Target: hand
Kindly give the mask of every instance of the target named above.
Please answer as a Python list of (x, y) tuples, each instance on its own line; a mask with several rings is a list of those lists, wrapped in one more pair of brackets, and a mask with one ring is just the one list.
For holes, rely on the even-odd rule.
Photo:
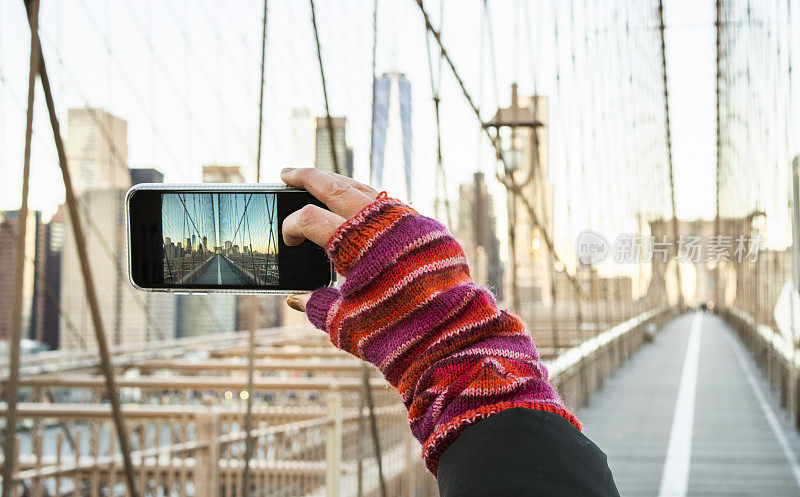
[[(306, 239), (324, 247), (338, 227), (376, 199), (378, 192), (373, 188), (358, 182), (348, 177), (332, 173), (327, 173), (315, 168), (286, 168), (281, 171), (281, 179), (288, 185), (306, 189), (315, 197), (324, 203), (331, 211), (326, 210), (314, 205), (307, 205), (287, 216), (283, 223), (282, 232), (285, 243), (290, 246), (298, 245)], [(304, 313), (308, 294), (287, 298), (287, 304), (294, 309)]]
[(297, 245), (306, 239), (324, 247), (338, 227), (376, 199), (378, 192), (371, 187), (344, 176), (332, 173), (327, 173), (315, 168), (286, 168), (281, 171), (281, 179), (288, 185), (303, 188), (325, 204), (331, 211), (326, 210), (314, 205), (307, 205), (291, 214), (284, 220), (282, 232), (285, 243), (290, 246)]

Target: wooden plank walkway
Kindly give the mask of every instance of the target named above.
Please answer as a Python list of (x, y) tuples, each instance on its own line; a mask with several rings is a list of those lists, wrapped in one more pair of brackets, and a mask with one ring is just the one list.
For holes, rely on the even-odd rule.
[[(720, 318), (705, 313), (699, 321), (699, 359), (697, 363), (695, 388), (682, 377), (694, 314), (682, 316), (667, 324), (656, 336), (654, 343), (647, 345), (616, 373), (578, 414), (585, 427), (583, 432), (605, 451), (621, 496), (658, 496), (663, 479), (680, 478), (688, 466), (688, 484), (684, 491), (668, 494), (676, 496), (800, 496), (799, 466), (800, 438), (736, 337)], [(694, 394), (694, 412), (684, 429), (672, 434), (679, 390), (687, 386)], [(687, 452), (673, 439), (673, 456), (687, 464), (670, 464), (666, 475), (664, 469), (671, 437), (692, 442)], [(774, 414), (772, 426), (765, 411)]]

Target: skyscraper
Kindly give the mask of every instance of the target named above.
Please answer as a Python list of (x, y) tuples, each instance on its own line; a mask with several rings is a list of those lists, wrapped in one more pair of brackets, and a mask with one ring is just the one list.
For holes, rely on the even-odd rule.
[[(127, 274), (127, 253), (124, 214), (124, 201), (126, 189), (110, 189), (85, 191), (79, 198), (86, 216), (91, 219), (92, 227), (84, 230), (87, 254), (90, 263), (103, 324), (111, 345), (141, 344), (154, 339), (171, 338), (174, 334), (174, 319), (175, 299), (173, 295), (138, 292), (129, 284)], [(65, 233), (61, 269), (61, 307), (64, 315), (70, 319), (73, 329), (62, 319), (59, 329), (61, 349), (95, 349), (96, 341), (75, 243), (72, 233), (71, 221), (68, 217), (65, 221)]]
[[(0, 340), (6, 340), (11, 332), (11, 320), (14, 298), (14, 282), (16, 270), (15, 264), (16, 252), (16, 237), (19, 227), (19, 211), (0, 211), (0, 266), (3, 270), (0, 274)], [(22, 312), (22, 338), (28, 338), (32, 336), (35, 325), (36, 284), (35, 269), (35, 258), (37, 254), (37, 244), (40, 240), (39, 233), (41, 213), (29, 209), (27, 222), (25, 246), (26, 257), (23, 263)]]
[[(109, 341), (113, 345), (139, 344), (158, 338), (171, 338), (174, 334), (175, 300), (173, 295), (140, 293), (128, 283), (124, 201), (126, 191), (131, 185), (131, 176), (127, 162), (127, 122), (99, 109), (82, 109), (72, 109), (68, 112), (67, 145), (70, 171), (74, 173), (77, 197), (85, 226), (84, 235), (102, 319)], [(59, 344), (62, 349), (95, 349), (96, 341), (79, 262), (70, 219), (64, 219), (63, 251), (61, 257), (61, 310), (72, 326), (63, 318), (59, 326)], [(152, 170), (147, 176), (153, 177)]]
[[(333, 157), (331, 150), (330, 133), (328, 127), (328, 118), (325, 116), (315, 118), (316, 125), (315, 130), (315, 146), (314, 150), (315, 160), (314, 166), (326, 172), (335, 172)], [(347, 121), (345, 117), (331, 117), (336, 155), (336, 162), (339, 167), (339, 173), (348, 176), (352, 177), (353, 173), (352, 159), (348, 160), (348, 149), (346, 137), (346, 131)]]
[(59, 329), (61, 316), (59, 312), (61, 285), (61, 262), (65, 233), (64, 228), (65, 206), (61, 205), (56, 213), (49, 222), (40, 226), (40, 237), (37, 243), (36, 268), (35, 311), (35, 319), (33, 331), (34, 339), (46, 344), (52, 351), (58, 349), (60, 336)]
[(127, 122), (101, 109), (88, 107), (68, 109), (68, 128), (66, 150), (70, 172), (76, 196), (90, 190), (119, 188), (126, 189), (132, 184), (127, 162)]
[(493, 196), (489, 193), (483, 172), (474, 172), (472, 183), (463, 184), (459, 186), (459, 193), (457, 225), (455, 232), (457, 238), (462, 245), (470, 263), (471, 272), (476, 282), (489, 287), (493, 290), (498, 299), (502, 299), (503, 293), (503, 269), (500, 257), (500, 244), (497, 234), (497, 227)]
[(408, 201), (412, 201), (412, 157), (413, 145), (412, 140), (411, 85), (403, 73), (386, 73), (375, 82), (375, 102), (373, 112), (373, 126), (371, 160), (371, 183), (377, 190), (391, 189), (390, 194)]
[(162, 183), (164, 180), (164, 173), (154, 168), (131, 168), (130, 171), (132, 185), (135, 185), (143, 183)]

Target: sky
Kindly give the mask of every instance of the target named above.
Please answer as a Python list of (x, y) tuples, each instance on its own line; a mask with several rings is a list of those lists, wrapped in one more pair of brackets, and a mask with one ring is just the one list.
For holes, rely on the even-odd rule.
[[(259, 67), (262, 4), (258, 1), (215, 2), (210, 0), (169, 2), (121, 0), (68, 0), (42, 3), (40, 34), (63, 130), (68, 108), (88, 105), (102, 107), (128, 121), (129, 166), (159, 168), (168, 182), (201, 180), (201, 165), (214, 162), (244, 166), (246, 179), (253, 180), (257, 132)], [(714, 215), (714, 1), (665, 0), (666, 39), (678, 216), (685, 218), (708, 218)], [(490, 1), (496, 62), (497, 91), (481, 43), (481, 2), (445, 0), (443, 24), (437, 2), (425, 2), (455, 63), (486, 119), (498, 105), (508, 106), (511, 81), (519, 80), (521, 94), (553, 94), (552, 49), (545, 40), (553, 2)], [(267, 50), (262, 181), (275, 183), (289, 156), (289, 113), (293, 107), (307, 107), (318, 116), (325, 112), (307, 2), (270, 1)], [(348, 140), (355, 150), (355, 177), (366, 182), (368, 175), (371, 77), (372, 2), (355, 0), (317, 0), (317, 13), (332, 114), (348, 116)], [(412, 83), (414, 142), (414, 195), (418, 209), (431, 213), (434, 194), (435, 135), (423, 21), (415, 2), (408, 0), (379, 1), (377, 73), (402, 70)], [(21, 1), (0, 1), (0, 210), (19, 206), (25, 117), (29, 36)], [(493, 177), (494, 165), (489, 141), (480, 136), (476, 120), (444, 66), (442, 79), (442, 138), (450, 199), (457, 200), (457, 184), (469, 182), (474, 171), (481, 170)], [(64, 197), (42, 92), (36, 91), (30, 206), (50, 214)], [(532, 38), (520, 38), (527, 25), (518, 19), (524, 14), (533, 33)], [(490, 183), (501, 209), (502, 186)], [(588, 14), (579, 8), (573, 14), (579, 24)], [(568, 136), (554, 146), (574, 147)], [(591, 219), (576, 219), (575, 231)], [(555, 237), (569, 238), (572, 234), (561, 231)]]

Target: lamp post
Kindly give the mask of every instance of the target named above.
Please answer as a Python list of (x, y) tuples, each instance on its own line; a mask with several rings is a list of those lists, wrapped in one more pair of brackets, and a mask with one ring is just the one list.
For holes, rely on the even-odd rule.
[[(508, 108), (499, 108), (490, 121), (483, 124), (484, 128), (495, 129), (494, 139), (498, 142), (502, 140), (501, 129), (510, 129), (509, 143), (504, 147), (505, 166), (503, 172), (503, 183), (507, 190), (508, 230), (511, 308), (519, 312), (520, 298), (519, 292), (517, 251), (516, 244), (517, 195), (521, 193), (522, 188), (531, 183), (536, 175), (539, 164), (539, 145), (536, 129), (544, 125), (536, 119), (535, 99), (521, 108), (518, 96), (517, 84), (513, 83), (511, 89), (511, 102)], [(524, 132), (521, 137), (529, 139), (527, 144), (523, 142), (518, 134), (520, 128), (531, 130), (528, 137)], [(524, 165), (526, 145), (529, 149), (529, 163)], [(532, 232), (539, 226), (531, 226)]]

